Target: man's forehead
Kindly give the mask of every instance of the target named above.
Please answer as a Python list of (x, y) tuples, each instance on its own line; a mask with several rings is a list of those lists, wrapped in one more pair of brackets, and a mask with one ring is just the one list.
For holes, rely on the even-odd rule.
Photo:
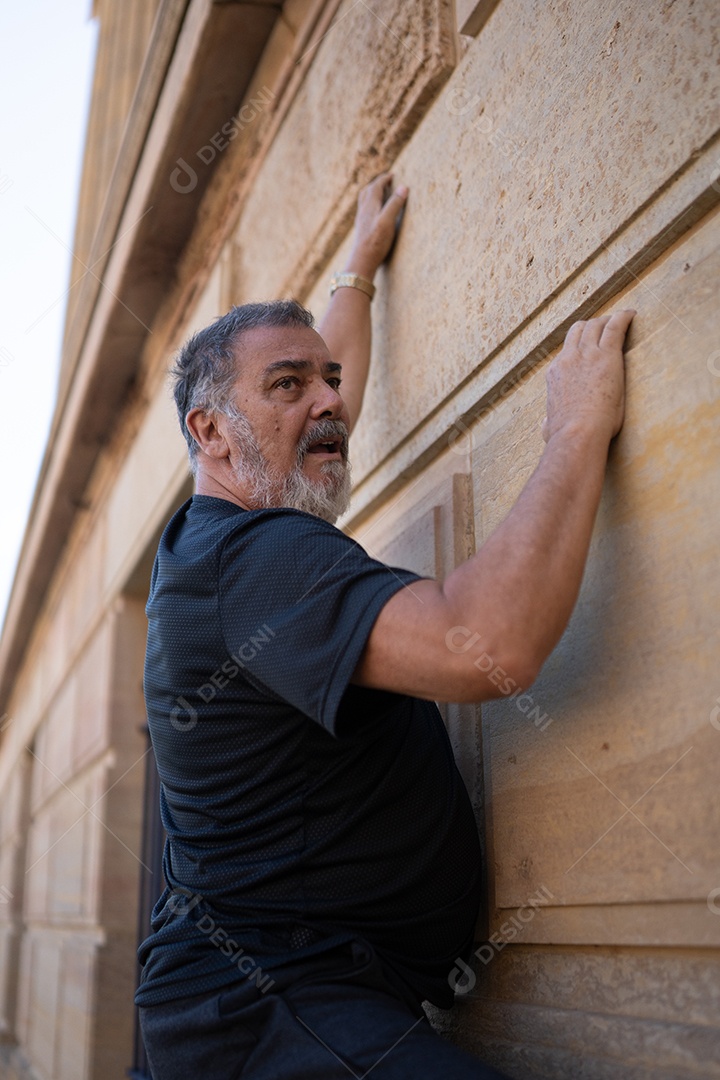
[(326, 344), (316, 331), (307, 326), (286, 326), (284, 327), (257, 327), (243, 334), (237, 342), (235, 350), (238, 357), (238, 372), (241, 376), (244, 371), (256, 375), (270, 368), (274, 369), (286, 362), (289, 366), (308, 365), (337, 370), (339, 366), (332, 362)]

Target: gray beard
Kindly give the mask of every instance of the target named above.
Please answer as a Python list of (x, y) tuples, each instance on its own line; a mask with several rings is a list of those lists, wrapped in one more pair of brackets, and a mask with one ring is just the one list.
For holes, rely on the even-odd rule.
[(303, 439), (298, 447), (296, 465), (287, 476), (271, 467), (265, 458), (255, 437), (250, 423), (244, 413), (235, 409), (226, 412), (240, 456), (232, 468), (234, 477), (253, 509), (287, 507), (307, 512), (334, 524), (339, 516), (346, 511), (349, 505), (351, 489), (351, 473), (349, 460), (324, 462), (320, 467), (325, 480), (313, 483), (302, 471), (302, 465), (309, 445), (314, 439), (343, 434), (346, 455), (347, 441), (347, 427), (340, 421), (320, 420), (311, 433)]

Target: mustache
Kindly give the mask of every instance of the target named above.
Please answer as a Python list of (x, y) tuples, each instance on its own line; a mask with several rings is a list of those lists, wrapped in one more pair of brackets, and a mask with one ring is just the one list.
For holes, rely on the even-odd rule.
[(313, 429), (305, 434), (298, 444), (297, 453), (298, 463), (302, 462), (310, 446), (315, 442), (338, 438), (341, 440), (340, 450), (343, 461), (347, 460), (349, 451), (349, 430), (343, 421), (326, 419), (318, 422)]

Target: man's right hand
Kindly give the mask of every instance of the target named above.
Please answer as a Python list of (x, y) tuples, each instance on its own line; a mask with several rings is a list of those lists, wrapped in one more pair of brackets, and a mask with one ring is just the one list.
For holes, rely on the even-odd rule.
[(355, 221), (352, 249), (344, 269), (348, 272), (353, 272), (372, 280), (376, 271), (388, 256), (394, 242), (398, 226), (398, 216), (405, 205), (409, 191), (406, 185), (401, 185), (391, 191), (393, 176), (389, 171), (380, 174), (360, 191)]
[(471, 559), (460, 565), (442, 582), (420, 580), (394, 594), (379, 614), (353, 679), (354, 683), (444, 701), (479, 701), (509, 693), (510, 689), (529, 686), (566, 627), (579, 591), (602, 490), (609, 442), (622, 426), (624, 407), (623, 342), (634, 311), (619, 311), (613, 315), (573, 324), (562, 349), (548, 369), (548, 398), (545, 431), (547, 446), (536, 469), (509, 514)]
[(587, 431), (607, 432), (608, 441), (620, 431), (624, 415), (624, 370), (623, 347), (627, 330), (635, 314), (634, 310), (621, 310), (613, 314), (573, 324), (567, 334), (562, 350), (550, 365), (547, 375), (547, 416), (543, 424), (543, 436), (546, 442), (567, 426), (580, 427)]

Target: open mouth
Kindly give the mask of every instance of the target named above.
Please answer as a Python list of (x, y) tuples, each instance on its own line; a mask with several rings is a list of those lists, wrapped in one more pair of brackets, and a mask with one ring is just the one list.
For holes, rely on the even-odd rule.
[(322, 441), (318, 441), (311, 444), (308, 448), (307, 453), (312, 454), (330, 455), (340, 457), (342, 450), (342, 439), (339, 437)]

